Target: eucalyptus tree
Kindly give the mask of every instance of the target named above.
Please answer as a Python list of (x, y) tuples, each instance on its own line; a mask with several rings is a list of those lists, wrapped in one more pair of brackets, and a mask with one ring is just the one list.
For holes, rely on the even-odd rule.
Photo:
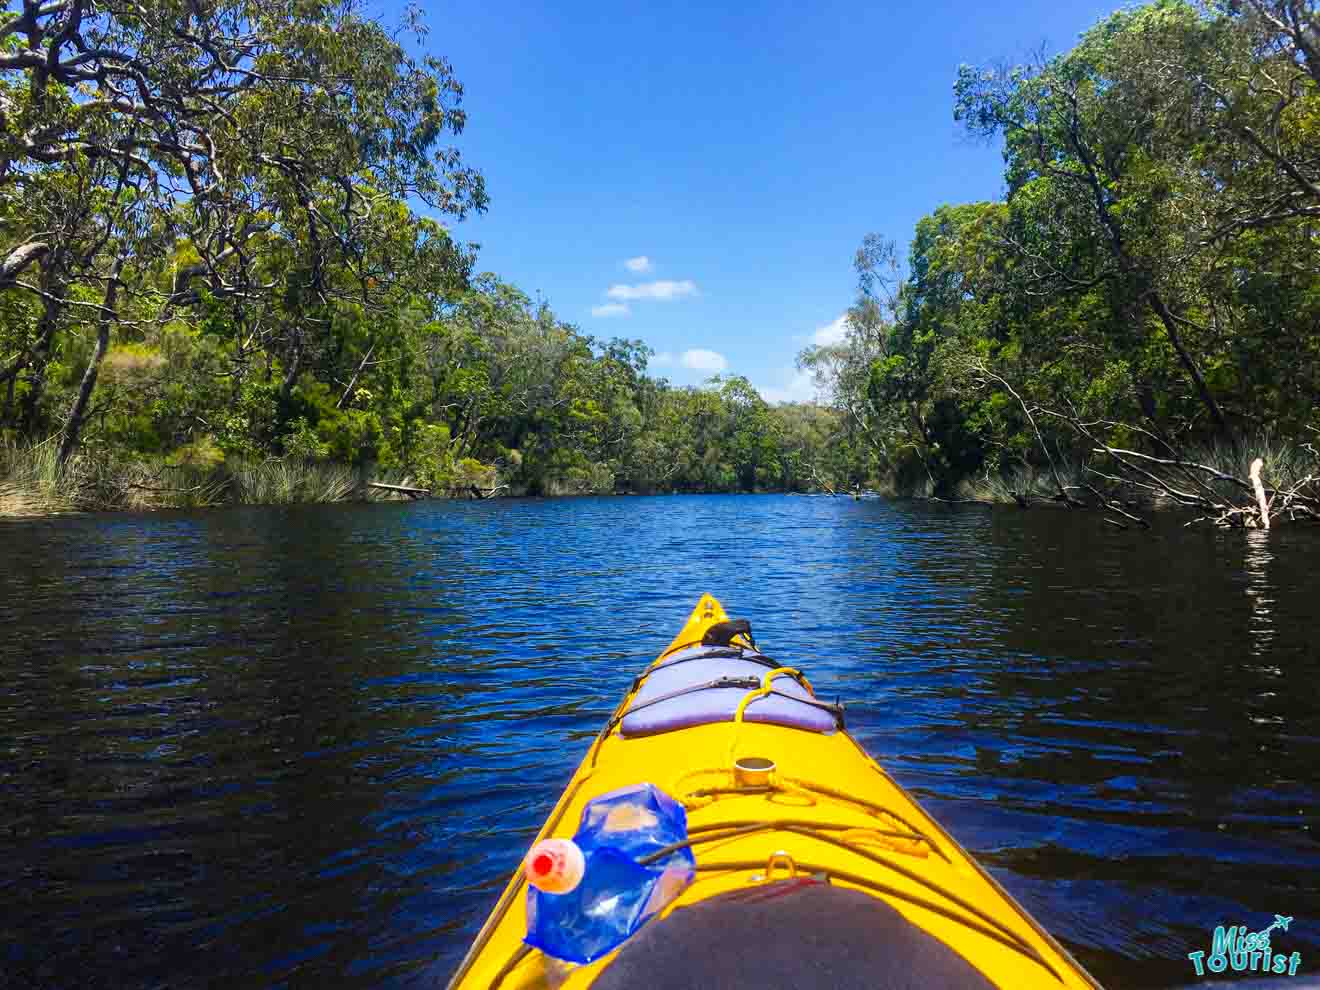
[(1249, 12), (1257, 17), (1264, 32), (1273, 35), (1275, 45), (1292, 61), (1304, 67), (1316, 85), (1320, 86), (1320, 12), (1313, 0), (1229, 0), (1226, 6), (1233, 13)]
[(1069, 298), (1086, 309), (1084, 348), (1099, 356), (1101, 375), (1121, 366), (1129, 377), (1129, 397), (1155, 431), (1165, 437), (1203, 433), (1206, 420), (1221, 438), (1281, 416), (1302, 416), (1295, 402), (1266, 384), (1276, 373), (1303, 395), (1314, 392), (1314, 288), (1317, 271), (1313, 219), (1320, 215), (1320, 99), (1305, 54), (1316, 19), (1311, 4), (1255, 2), (1239, 13), (1173, 0), (1116, 13), (1089, 32), (1071, 52), (1030, 66), (996, 70), (961, 69), (956, 89), (956, 116), (975, 133), (1004, 135), (1011, 231), (1008, 243), (1038, 294)]
[[(487, 203), (482, 181), (441, 138), (462, 129), (461, 88), (444, 60), (412, 57), (397, 39), (349, 2), (67, 0), (57, 3), (23, 2), (0, 27), (1, 196), (7, 220), (0, 251), (0, 294), (22, 292), (41, 301), (44, 312), (0, 341), (11, 382), (20, 375), (29, 403), (40, 390), (42, 368), (61, 329), (96, 321), (98, 342), (130, 305), (137, 320), (228, 323), (239, 386), (250, 358), (257, 355), (280, 381), (276, 398), (287, 404), (304, 368), (336, 346), (346, 306), (368, 321), (390, 306), (401, 282), (422, 271), (436, 276), (434, 293), (463, 282), (470, 260), (438, 225), (414, 218), (404, 200), (457, 216)], [(65, 422), (64, 457), (70, 454), (96, 377), (91, 370)], [(108, 287), (92, 310), (75, 297), (84, 282)], [(168, 260), (174, 269), (165, 287), (147, 273)], [(369, 334), (356, 368), (359, 377), (374, 350)], [(50, 204), (27, 214), (15, 205), (18, 199)], [(106, 352), (98, 343), (92, 364)]]
[[(964, 66), (957, 81), (955, 117), (977, 135), (1004, 135), (1009, 200), (1023, 229), (1024, 255), (1042, 263), (1056, 252), (1066, 262), (1049, 273), (1058, 292), (1088, 292), (1099, 287), (1108, 297), (1132, 351), (1159, 348), (1149, 323), (1155, 319), (1216, 430), (1226, 435), (1231, 429), (1217, 393), (1207, 378), (1206, 364), (1214, 359), (1215, 336), (1193, 321), (1195, 265), (1204, 259), (1196, 212), (1206, 199), (1208, 179), (1188, 160), (1187, 89), (1151, 51), (1163, 52), (1174, 36), (1199, 24), (1199, 12), (1179, 0), (1163, 0), (1148, 7), (1116, 14), (1086, 34), (1073, 51), (1036, 65), (992, 72)], [(1147, 387), (1137, 371), (1136, 389)]]

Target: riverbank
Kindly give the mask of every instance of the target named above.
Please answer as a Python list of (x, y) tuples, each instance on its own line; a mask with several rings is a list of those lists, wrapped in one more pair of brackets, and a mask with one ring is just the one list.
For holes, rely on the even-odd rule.
[[(270, 505), (388, 499), (406, 496), (368, 487), (363, 471), (348, 465), (291, 459), (237, 460), (208, 464), (76, 456), (61, 470), (54, 445), (0, 451), (0, 518), (98, 511), (144, 511), (201, 508), (230, 504)], [(406, 475), (380, 479), (399, 485), (409, 484)]]
[[(468, 472), (444, 484), (422, 481), (409, 472), (296, 457), (196, 461), (81, 453), (60, 469), (55, 444), (0, 448), (0, 518), (105, 511), (149, 511), (205, 508), (229, 505), (276, 505), (428, 499), (466, 499), (666, 494), (783, 494), (924, 500), (966, 504), (1068, 507), (1095, 510), (1107, 523), (1120, 527), (1149, 525), (1146, 515), (1168, 509), (1198, 509), (1208, 513), (1197, 520), (1211, 524), (1254, 527), (1260, 525), (1262, 503), (1272, 520), (1320, 522), (1314, 507), (1320, 482), (1320, 462), (1309, 444), (1276, 444), (1260, 440), (1248, 449), (1202, 448), (1175, 462), (1123, 451), (1117, 466), (1059, 460), (1043, 468), (1029, 464), (960, 481), (951, 491), (939, 491), (930, 479), (881, 479), (850, 490), (822, 487), (709, 490), (687, 486), (645, 491), (620, 488), (606, 471), (609, 488), (593, 486), (582, 479), (545, 480), (537, 491), (504, 482), (491, 467), (479, 477)], [(1261, 503), (1248, 479), (1256, 459), (1262, 479)]]
[[(149, 511), (206, 508), (228, 505), (277, 505), (372, 501), (405, 501), (421, 498), (455, 499), (634, 494), (716, 494), (708, 491), (630, 492), (599, 490), (570, 482), (547, 482), (545, 491), (533, 492), (488, 479), (462, 478), (449, 485), (434, 487), (405, 471), (296, 458), (232, 459), (199, 464), (167, 458), (154, 459), (79, 454), (61, 470), (54, 443), (22, 448), (0, 448), (0, 518), (106, 511)], [(785, 492), (762, 489), (763, 494)]]

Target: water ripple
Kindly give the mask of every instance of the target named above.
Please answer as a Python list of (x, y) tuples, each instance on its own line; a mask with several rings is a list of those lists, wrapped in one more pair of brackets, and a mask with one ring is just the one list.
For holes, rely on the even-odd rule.
[(811, 498), (693, 497), (314, 507), (70, 518), (0, 525), (0, 662), (8, 685), (0, 697), (0, 891), (17, 909), (0, 932), (6, 986), (395, 985), (451, 970), (615, 701), (706, 589), (752, 620), (766, 652), (807, 668), (818, 686), (847, 700), (852, 731), (1017, 896), (1111, 986), (1148, 988), (1187, 981), (1186, 952), (1203, 947), (1214, 925), (1290, 913), (1289, 949), (1320, 953), (1320, 694), (1320, 623), (1311, 576), (1320, 533), (1191, 534), (1170, 521), (1149, 534), (1110, 534), (1071, 514)]

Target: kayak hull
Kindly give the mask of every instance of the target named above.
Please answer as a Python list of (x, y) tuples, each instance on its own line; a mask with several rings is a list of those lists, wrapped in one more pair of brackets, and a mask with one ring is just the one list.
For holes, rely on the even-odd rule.
[[(623, 735), (617, 722), (637, 694), (641, 677), (587, 753), (537, 838), (572, 837), (587, 803), (599, 795), (645, 781), (685, 804), (697, 864), (697, 879), (665, 910), (665, 915), (728, 893), (794, 878), (818, 877), (882, 900), (914, 926), (952, 949), (993, 985), (1006, 988), (1099, 986), (844, 730), (826, 733), (748, 721), (724, 721), (631, 738)], [(455, 988), (589, 987), (627, 945), (590, 965), (568, 968), (524, 945), (526, 885), (520, 871), (510, 881), (449, 986)], [(718, 601), (706, 594), (657, 663), (684, 646), (700, 642), (707, 628), (728, 618)], [(771, 774), (734, 772), (735, 761), (760, 766), (773, 762)]]

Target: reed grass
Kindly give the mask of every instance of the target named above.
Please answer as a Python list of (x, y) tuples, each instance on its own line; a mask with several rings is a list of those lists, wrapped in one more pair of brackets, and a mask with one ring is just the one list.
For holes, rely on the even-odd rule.
[[(1232, 442), (1214, 441), (1192, 445), (1178, 452), (1177, 458), (1157, 450), (1152, 454), (1199, 465), (1246, 482), (1252, 461), (1259, 457), (1264, 461), (1262, 474), (1268, 489), (1289, 489), (1309, 478), (1320, 478), (1320, 457), (1316, 444), (1281, 440), (1268, 431), (1257, 431)], [(1008, 470), (959, 482), (958, 497), (984, 502), (1008, 504), (1057, 500), (1058, 487), (1048, 467), (1021, 464)], [(1064, 460), (1057, 465), (1060, 478), (1070, 494), (1087, 501), (1090, 485), (1115, 497), (1121, 490), (1126, 497), (1154, 505), (1174, 500), (1154, 497), (1146, 490), (1129, 490), (1088, 470), (1085, 463)], [(1201, 493), (1207, 488), (1228, 502), (1242, 499), (1243, 486), (1196, 469), (1142, 462), (1146, 468), (1178, 489)], [(1122, 477), (1123, 472), (1109, 457), (1097, 454), (1088, 463), (1105, 474)]]
[(304, 503), (325, 503), (347, 501), (354, 497), (358, 487), (356, 474), (351, 467), (339, 464), (283, 459), (272, 459), (258, 462), (241, 462), (228, 468), (229, 480), (226, 501), (234, 503), (276, 505)]
[[(1042, 468), (1032, 465), (1018, 465), (998, 474), (990, 473), (978, 478), (964, 479), (957, 487), (957, 496), (962, 499), (998, 504), (1020, 504), (1024, 501), (1045, 502), (1058, 500), (1059, 490), (1053, 473), (1048, 467)], [(1084, 466), (1077, 462), (1065, 461), (1056, 464), (1059, 479), (1071, 495), (1078, 496), (1084, 485), (1096, 482), (1087, 478)]]
[(39, 515), (77, 511), (76, 501), (71, 496), (71, 489), (58, 470), (57, 449), (53, 442), (39, 445), (22, 445), (6, 443), (0, 447), (0, 515), (18, 516)]
[[(340, 502), (361, 498), (382, 499), (389, 494), (363, 488), (359, 472), (347, 465), (287, 458), (256, 461), (231, 459), (220, 463), (172, 463), (168, 460), (109, 456), (90, 452), (79, 453), (60, 470), (55, 442), (40, 444), (0, 444), (0, 516), (23, 516), (70, 512), (116, 510), (125, 511), (198, 508), (230, 504), (280, 504)], [(412, 483), (406, 474), (391, 471), (389, 478), (377, 471), (376, 478), (405, 486)]]
[[(1261, 430), (1235, 443), (1215, 442), (1194, 446), (1184, 455), (1185, 459), (1243, 480), (1247, 480), (1252, 461), (1259, 457), (1263, 460), (1262, 477), (1266, 487), (1273, 489), (1289, 489), (1300, 483), (1306, 478), (1320, 476), (1320, 456), (1317, 452), (1317, 444), (1283, 440), (1266, 430)], [(1214, 481), (1209, 485), (1222, 495), (1240, 497), (1241, 488), (1228, 482)]]

